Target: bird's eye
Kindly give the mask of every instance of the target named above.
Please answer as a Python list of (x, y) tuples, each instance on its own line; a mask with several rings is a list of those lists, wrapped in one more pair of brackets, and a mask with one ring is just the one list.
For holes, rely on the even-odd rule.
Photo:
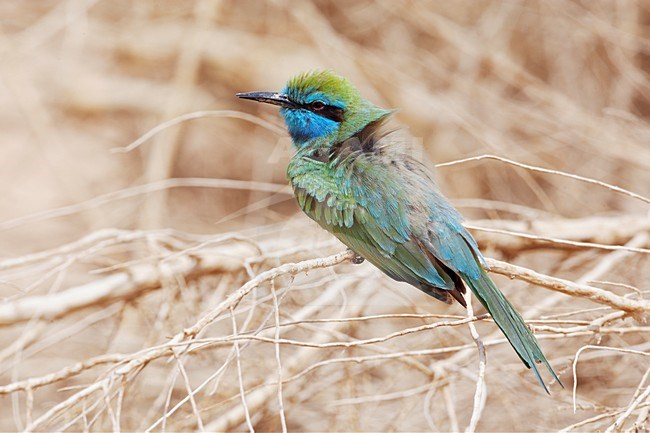
[(310, 104), (310, 108), (315, 111), (319, 111), (323, 109), (325, 106), (324, 102), (320, 101), (321, 100), (316, 100)]

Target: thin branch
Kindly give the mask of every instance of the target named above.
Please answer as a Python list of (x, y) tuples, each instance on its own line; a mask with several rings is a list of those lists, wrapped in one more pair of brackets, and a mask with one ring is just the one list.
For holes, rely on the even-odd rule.
[(470, 229), (484, 232), (514, 236), (531, 240), (550, 244), (584, 248), (591, 248), (616, 251), (620, 250), (646, 254), (650, 254), (650, 249), (631, 247), (619, 245), (610, 245), (588, 242), (574, 241), (549, 237), (536, 235), (525, 233), (492, 228), (482, 227), (470, 224), (464, 224), (464, 226)]
[(79, 374), (82, 372), (99, 365), (124, 362), (128, 357), (122, 354), (107, 354), (85, 360), (64, 368), (56, 372), (39, 377), (35, 377), (9, 384), (10, 385), (0, 386), (0, 395), (7, 394), (19, 391), (26, 391), (31, 390), (57, 382)]
[(0, 304), (0, 326), (5, 326), (29, 320), (36, 316), (46, 320), (50, 320), (80, 309), (100, 304), (105, 304), (132, 298), (143, 294), (160, 286), (166, 275), (177, 274), (196, 278), (210, 273), (221, 272), (232, 272), (243, 268), (245, 257), (255, 254), (254, 248), (244, 243), (236, 244), (205, 251), (193, 256), (181, 256), (155, 265), (143, 264), (132, 266), (127, 271), (116, 273), (80, 286), (73, 287), (59, 292), (47, 295), (37, 295), (20, 298), (14, 301)]
[[(241, 361), (239, 344), (236, 340), (233, 344), (235, 351), (236, 357), (235, 355), (237, 370), (237, 375), (239, 383), (239, 390), (242, 406), (244, 410), (245, 415), (246, 423), (250, 432), (253, 433), (255, 431), (251, 420), (250, 411), (246, 399), (246, 394), (244, 386), (243, 374), (242, 372)], [(230, 308), (231, 313), (233, 332), (233, 336), (237, 336), (237, 325), (235, 315), (233, 310), (234, 306)]]
[(252, 190), (291, 195), (290, 188), (286, 185), (230, 179), (196, 178), (169, 178), (111, 192), (96, 196), (91, 199), (61, 207), (42, 211), (0, 222), (0, 231), (7, 230), (27, 224), (71, 215), (117, 201), (159, 191), (164, 191), (174, 188), (212, 188), (223, 189)]
[(445, 404), (450, 425), (450, 431), (459, 432), (460, 430), (458, 420), (456, 413), (456, 409), (453, 401), (453, 397), (452, 393), (449, 388), (452, 386), (453, 382), (443, 387), (443, 392), (445, 400)]
[(174, 357), (176, 361), (180, 373), (183, 378), (187, 393), (188, 398), (189, 398), (193, 413), (196, 419), (197, 424), (199, 431), (204, 432), (204, 427), (203, 423), (198, 406), (194, 397), (194, 392), (192, 389), (189, 378), (186, 371), (181, 359), (175, 351), (172, 351)]
[(577, 373), (577, 366), (579, 357), (582, 352), (588, 349), (599, 350), (608, 350), (623, 353), (640, 355), (645, 356), (650, 356), (650, 353), (641, 351), (622, 348), (603, 346), (587, 345), (580, 348), (576, 353), (572, 366), (573, 375), (574, 379), (573, 388), (573, 408), (574, 414), (577, 410), (577, 405), (576, 401), (577, 395), (578, 378)]
[(487, 258), (486, 260), (490, 271), (496, 273), (504, 275), (510, 278), (517, 279), (562, 293), (572, 296), (582, 297), (601, 304), (630, 313), (646, 313), (650, 312), (650, 301), (644, 300), (634, 300), (616, 295), (608, 291), (583, 284), (579, 284), (566, 280), (541, 274), (529, 269), (493, 259)]
[(134, 150), (153, 137), (162, 131), (170, 127), (190, 120), (215, 117), (239, 119), (250, 122), (267, 129), (281, 136), (286, 133), (284, 129), (274, 124), (252, 115), (238, 111), (228, 110), (215, 110), (211, 111), (207, 111), (201, 111), (193, 112), (181, 115), (159, 124), (125, 147), (117, 147), (110, 150), (114, 153), (126, 153)]
[[(282, 385), (283, 379), (282, 366), (280, 352), (280, 345), (275, 343), (275, 355), (277, 364), (278, 384), (278, 389), (277, 394), (282, 432), (287, 433), (287, 428), (284, 407), (284, 402)], [(271, 289), (273, 297), (273, 302), (275, 325), (275, 331), (274, 338), (279, 341), (280, 337), (280, 327), (279, 306), (274, 281), (273, 279), (271, 282)]]
[(552, 174), (561, 176), (587, 183), (597, 185), (628, 196), (647, 203), (650, 203), (650, 198), (648, 198), (620, 187), (590, 178), (578, 175), (557, 170), (548, 169), (518, 162), (502, 157), (494, 155), (487, 154), (453, 161), (446, 163), (436, 164), (437, 168), (447, 167), (473, 161), (478, 161), (486, 159), (500, 161), (511, 165), (529, 170), (548, 174)]
[[(617, 410), (611, 411), (591, 417), (568, 426), (562, 429), (558, 431), (561, 433), (567, 433), (580, 427), (605, 419), (614, 417), (626, 411), (623, 409)], [(650, 402), (639, 405), (639, 408), (646, 408), (650, 407)]]
[[(313, 358), (320, 353), (317, 349), (310, 347), (302, 347), (283, 363), (284, 376), (293, 374), (313, 362)], [(230, 430), (245, 420), (245, 415), (240, 405), (233, 407), (205, 427), (207, 431), (226, 431)], [(249, 393), (248, 398), (249, 405), (256, 413), (271, 400), (278, 384), (271, 380), (267, 380), (263, 385)], [(316, 299), (309, 305), (300, 310), (296, 318), (303, 319), (309, 317), (339, 296), (339, 288), (336, 284), (332, 284)], [(355, 293), (354, 302), (351, 303), (351, 314), (358, 314), (366, 302), (368, 296), (374, 292), (375, 286), (370, 284), (363, 284)], [(348, 325), (344, 323), (332, 323), (322, 329), (309, 339), (316, 344), (329, 339), (331, 331)], [(354, 255), (346, 251), (346, 259), (351, 259)], [(286, 378), (283, 383), (289, 383), (294, 378)]]
[(328, 404), (329, 407), (338, 407), (348, 405), (355, 405), (402, 399), (415, 395), (421, 394), (429, 390), (431, 386), (430, 383), (412, 388), (384, 394), (374, 394), (370, 395), (336, 400)]
[(623, 215), (588, 217), (571, 219), (567, 218), (535, 218), (524, 220), (476, 220), (470, 221), (464, 226), (475, 228), (474, 236), (478, 243), (511, 254), (524, 250), (538, 248), (566, 248), (589, 247), (609, 249), (634, 249), (646, 246), (647, 241), (642, 239), (631, 244), (631, 240), (636, 238), (641, 234), (650, 232), (650, 217), (642, 215)]
[(614, 431), (619, 431), (622, 427), (626, 420), (632, 412), (638, 408), (644, 401), (650, 397), (650, 386), (648, 386), (628, 407), (626, 411), (610, 426), (605, 430), (605, 433), (610, 433)]
[[(328, 267), (352, 259), (353, 253), (348, 251), (327, 257), (308, 260), (297, 263), (288, 263), (261, 273), (256, 277), (250, 280), (238, 290), (231, 294), (215, 308), (200, 319), (192, 326), (177, 334), (166, 344), (143, 351), (137, 358), (118, 368), (108, 378), (98, 381), (75, 393), (50, 409), (26, 427), (26, 431), (35, 431), (65, 410), (81, 402), (88, 396), (100, 390), (111, 380), (116, 376), (126, 376), (138, 370), (151, 361), (168, 354), (171, 347), (182, 342), (188, 342), (223, 313), (232, 309), (253, 289), (263, 283), (283, 275), (290, 274), (294, 275), (312, 269)], [(214, 266), (218, 264), (218, 260), (201, 260), (202, 266)], [(212, 430), (207, 425), (205, 430)]]
[[(475, 431), (484, 409), (487, 396), (487, 388), (485, 383), (486, 357), (485, 347), (472, 320), (467, 323), (472, 337), (476, 345), (479, 353), (479, 368), (475, 391), (473, 408), (470, 421), (464, 432), (471, 433)], [(465, 291), (467, 292), (463, 295), (467, 305), (467, 315), (468, 319), (472, 319), (474, 315), (472, 304), (471, 291)]]

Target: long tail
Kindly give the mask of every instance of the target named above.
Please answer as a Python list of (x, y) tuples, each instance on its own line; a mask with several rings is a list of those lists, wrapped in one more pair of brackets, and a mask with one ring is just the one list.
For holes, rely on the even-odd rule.
[(537, 364), (543, 363), (558, 383), (564, 387), (542, 352), (537, 340), (520, 315), (495, 285), (485, 271), (481, 268), (481, 276), (477, 279), (463, 278), (471, 290), (487, 310), (506, 337), (522, 361), (528, 368), (532, 368), (538, 380), (546, 392), (550, 393), (537, 368)]

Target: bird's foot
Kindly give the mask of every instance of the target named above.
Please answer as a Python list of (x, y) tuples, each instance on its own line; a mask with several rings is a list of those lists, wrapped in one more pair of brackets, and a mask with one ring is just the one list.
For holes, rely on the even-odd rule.
[(349, 260), (354, 264), (360, 264), (364, 262), (365, 260), (365, 258), (361, 256), (352, 250), (350, 249), (348, 250), (354, 253), (354, 256)]

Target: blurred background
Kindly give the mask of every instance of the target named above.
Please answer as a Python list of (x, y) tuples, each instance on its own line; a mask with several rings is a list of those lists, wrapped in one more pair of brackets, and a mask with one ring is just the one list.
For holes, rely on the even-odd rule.
[[(259, 272), (282, 263), (323, 256), (343, 249), (299, 211), (286, 184), (285, 168), (293, 151), (276, 109), (236, 99), (235, 92), (280, 90), (290, 76), (311, 69), (331, 69), (349, 78), (369, 100), (385, 108), (399, 108), (394, 123), (407, 126), (430, 166), (489, 153), (531, 165), (593, 178), (646, 196), (650, 195), (650, 84), (650, 1), (312, 1), (26, 0), (0, 3), (0, 294), (5, 305), (32, 296), (45, 296), (100, 279), (117, 270), (209, 244), (242, 262), (230, 271), (162, 283), (157, 290), (0, 324), (0, 386), (46, 375), (100, 355), (132, 353), (167, 341)], [(401, 337), (381, 345), (320, 350), (303, 358), (297, 344), (282, 349), (282, 360), (303, 359), (288, 375), (314, 368), (285, 386), (283, 409), (289, 431), (420, 431), (464, 428), (471, 416), (478, 358), (465, 327), (448, 328)], [(648, 248), (648, 203), (592, 184), (483, 159), (439, 168), (435, 174), (442, 188), (472, 224), (528, 231), (534, 235)], [(223, 365), (222, 375), (166, 419), (166, 430), (282, 430), (276, 389), (242, 415), (240, 381), (229, 344), (185, 356), (186, 382), (166, 357), (129, 378), (121, 390), (95, 394), (45, 420), (40, 429), (112, 430), (117, 418), (123, 430), (162, 429), (155, 421)], [(545, 395), (506, 344), (488, 346), (487, 400), (479, 431), (553, 431), (599, 415), (610, 414), (584, 428), (607, 427), (643, 386), (648, 357), (599, 352), (580, 365), (579, 409), (574, 415), (570, 393), (553, 384), (551, 397)], [(346, 265), (275, 281), (282, 290), (281, 320), (302, 314), (322, 322), (282, 327), (283, 337), (315, 342), (315, 333), (329, 341), (347, 341), (380, 336), (430, 322), (434, 318), (377, 319), (333, 329), (327, 318), (390, 314), (466, 314), (459, 306), (444, 306), (363, 266)], [(476, 233), (487, 255), (573, 281), (605, 283), (599, 287), (640, 298), (649, 278), (647, 254), (561, 247), (551, 244), (517, 246)], [(0, 430), (21, 430), (88, 384), (108, 376), (114, 365), (103, 363), (37, 389), (0, 394)], [(585, 332), (561, 340), (556, 328), (542, 345), (567, 388), (572, 386), (571, 363), (577, 349), (589, 343), (648, 351), (645, 324), (618, 316), (610, 333)], [(549, 320), (561, 315), (569, 321), (548, 326), (581, 326), (610, 313), (597, 305), (503, 278), (496, 280), (522, 312), (546, 301), (524, 317)], [(240, 360), (244, 389), (256, 389), (278, 378), (274, 345), (250, 341)], [(241, 332), (263, 328), (274, 305), (268, 284), (237, 308)], [(396, 353), (458, 345), (471, 347), (442, 354), (393, 356), (379, 361), (313, 366), (332, 358)], [(98, 233), (106, 237), (134, 235), (107, 245), (90, 242), (66, 249), (65, 245)], [(166, 122), (184, 114), (191, 118), (163, 128), (128, 153), (122, 149)], [(204, 336), (233, 335), (228, 314)], [(481, 335), (497, 339), (492, 322), (479, 324)], [(339, 287), (327, 303), (318, 297), (329, 286)], [(161, 237), (175, 238), (182, 245), (160, 242)], [(532, 230), (540, 220), (548, 232)], [(637, 408), (647, 414), (648, 400)]]

